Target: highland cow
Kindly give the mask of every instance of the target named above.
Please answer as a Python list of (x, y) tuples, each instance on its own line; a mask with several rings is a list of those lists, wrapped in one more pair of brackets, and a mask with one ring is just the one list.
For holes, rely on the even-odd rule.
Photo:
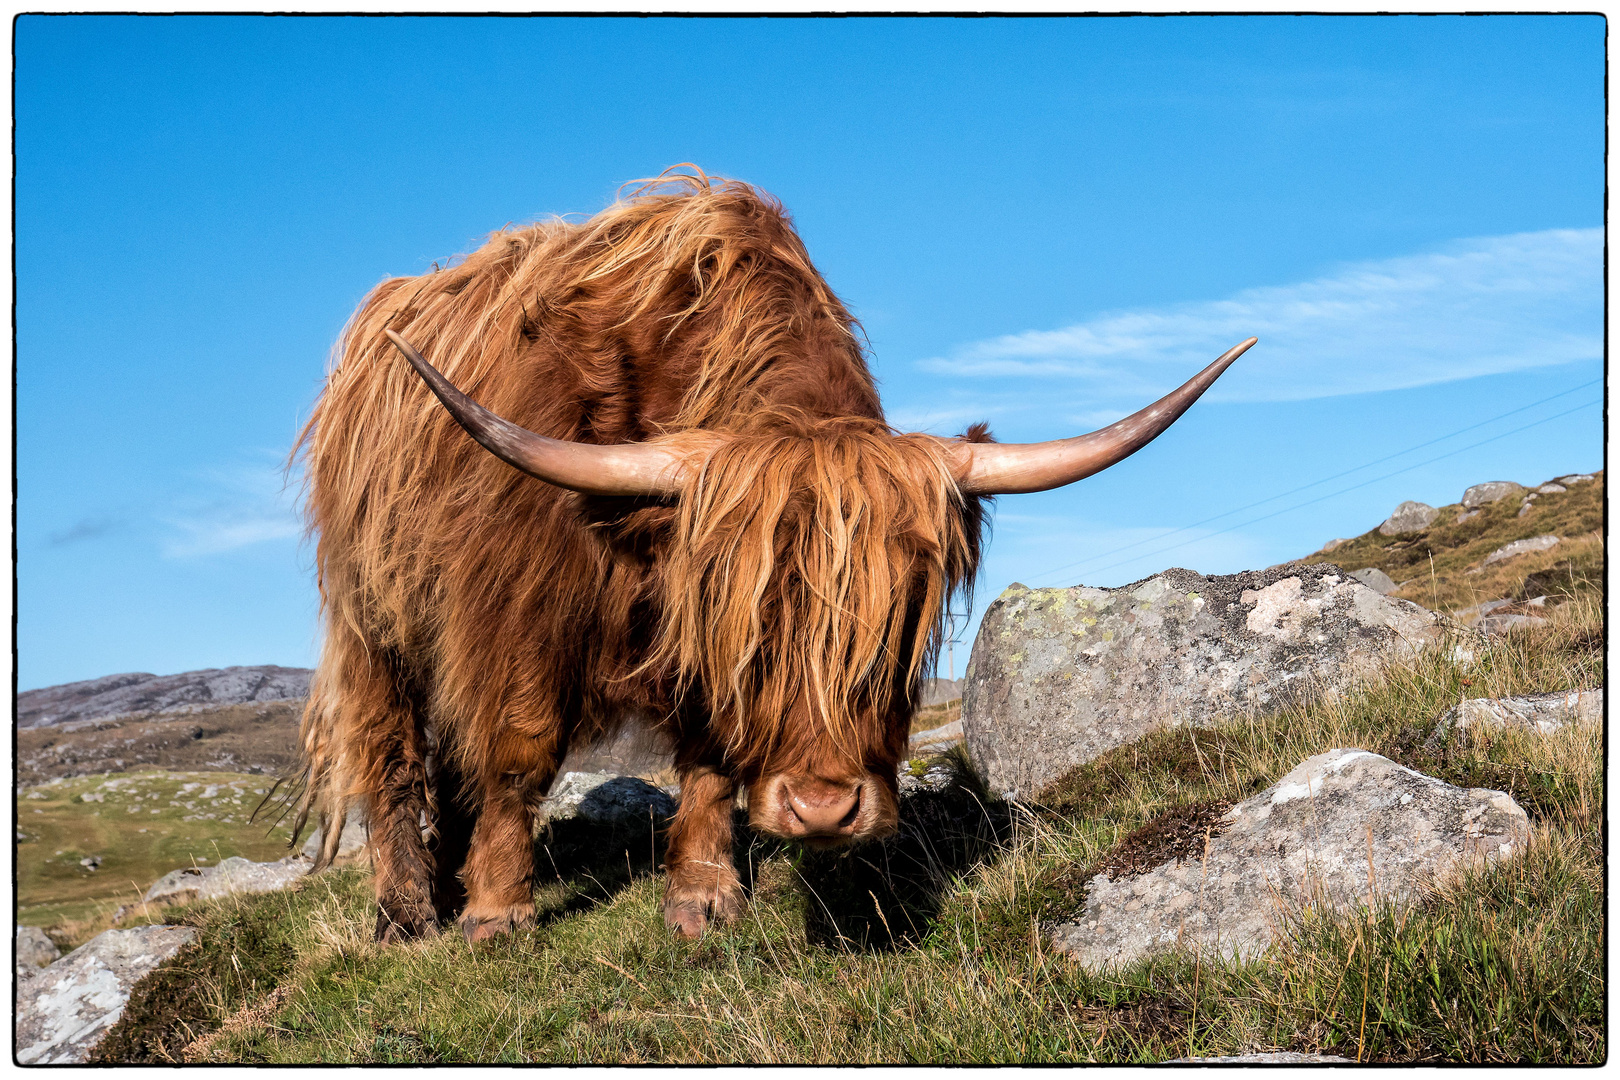
[(744, 893), (730, 858), (733, 798), (744, 790), (752, 828), (821, 847), (883, 837), (897, 827), (897, 774), (920, 681), (931, 668), (952, 597), (972, 588), (988, 496), (1057, 488), (1115, 463), (1165, 430), (1253, 340), (1237, 347), (1171, 396), (1097, 433), (1045, 444), (997, 445), (979, 424), (955, 440), (889, 429), (852, 317), (817, 272), (780, 204), (743, 183), (668, 172), (582, 224), (554, 221), (501, 231), (458, 265), (377, 285), (344, 331), (323, 393), (301, 438), (325, 625), (324, 647), (301, 729), (306, 764), (299, 826), (312, 810), (338, 822), (352, 799), (368, 805), (380, 941), (416, 937), (457, 916), (470, 942), (533, 923), (533, 822), (568, 748), (609, 738), (624, 715), (644, 716), (672, 744), (682, 795), (667, 837), (665, 923), (683, 937), (739, 914)]

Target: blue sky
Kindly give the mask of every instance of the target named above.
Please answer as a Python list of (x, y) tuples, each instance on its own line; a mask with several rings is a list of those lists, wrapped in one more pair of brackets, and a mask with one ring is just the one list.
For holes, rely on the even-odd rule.
[[(23, 17), (16, 24), (17, 521), (19, 686), (24, 689), (122, 671), (170, 672), (231, 664), (312, 664), (318, 636), (311, 556), (278, 469), (319, 390), (330, 345), (363, 293), (386, 275), (422, 272), (506, 224), (603, 208), (621, 183), (685, 161), (760, 185), (786, 202), (822, 272), (863, 322), (892, 422), (947, 434), (985, 418), (1004, 441), (1046, 438), (1092, 428), (1135, 409), (1250, 333), (1262, 342), (1167, 436), (1117, 468), (1062, 491), (1000, 500), (978, 600), (963, 633), (1007, 583), (1118, 585), (1175, 564), (1216, 574), (1274, 564), (1375, 525), (1402, 499), (1452, 503), (1469, 483), (1506, 477), (1528, 483), (1602, 464), (1603, 22), (1598, 16), (842, 20)], [(1230, 512), (1471, 426), (1470, 431), (1245, 511)]]

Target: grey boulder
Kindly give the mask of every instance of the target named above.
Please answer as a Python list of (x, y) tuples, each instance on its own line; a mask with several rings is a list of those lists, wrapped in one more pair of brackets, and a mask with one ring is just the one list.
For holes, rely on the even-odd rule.
[(1437, 724), (1437, 734), (1450, 730), (1519, 728), (1545, 735), (1552, 734), (1571, 724), (1594, 724), (1602, 721), (1604, 689), (1593, 689), (1494, 699), (1488, 698), (1468, 699), (1444, 713)]
[(1494, 790), (1457, 788), (1365, 750), (1339, 748), (1307, 759), (1268, 789), (1235, 805), (1220, 822), (1204, 853), (1115, 880), (1102, 873), (1090, 879), (1081, 920), (1054, 928), (1052, 943), (1093, 970), (1126, 963), (1180, 946), (1220, 959), (1256, 957), (1287, 932), (1302, 907), (1339, 908), (1370, 901), (1408, 902), (1439, 876), (1463, 864), (1511, 857), (1521, 852), (1530, 832), (1527, 815), (1510, 796)]
[(121, 1015), (135, 984), (197, 937), (197, 930), (186, 926), (148, 926), (125, 930), (109, 930), (45, 968), (18, 978), (15, 1020), (15, 1059), (22, 1064), (82, 1064)]
[(288, 888), (307, 875), (312, 864), (299, 855), (275, 862), (259, 863), (233, 856), (212, 867), (187, 867), (167, 873), (149, 888), (141, 901), (146, 904), (162, 904), (212, 900), (236, 895), (278, 891)]
[(45, 967), (61, 956), (60, 948), (40, 928), (31, 926), (18, 926), (15, 939), (16, 949), (16, 965), (19, 969)]
[(1379, 593), (1386, 596), (1396, 591), (1400, 587), (1387, 574), (1376, 568), (1368, 568), (1351, 572), (1349, 576)]
[(1032, 794), (1073, 767), (1158, 728), (1206, 724), (1247, 709), (1272, 707), (1289, 698), (1336, 693), (1377, 670), (1386, 657), (1412, 654), (1443, 636), (1435, 615), (1413, 603), (1380, 595), (1331, 564), (1287, 565), (1262, 571), (1209, 578), (1178, 568), (1121, 589), (1010, 587), (987, 609), (965, 678), (962, 721), (967, 752), (993, 792)]
[(1513, 542), (1498, 548), (1485, 558), (1481, 565), (1486, 566), (1524, 554), (1548, 550), (1560, 543), (1560, 538), (1553, 535), (1544, 535)]
[(676, 810), (675, 801), (663, 790), (637, 777), (597, 773), (570, 772), (555, 784), (545, 804), (545, 819), (552, 822), (577, 818), (593, 824), (628, 828), (645, 827), (652, 821), (660, 823), (673, 816)]
[(1521, 493), (1526, 489), (1518, 483), (1506, 481), (1494, 481), (1471, 486), (1464, 493), (1461, 502), (1464, 507), (1472, 509)]
[(1392, 536), (1421, 531), (1429, 527), (1440, 512), (1435, 508), (1424, 503), (1410, 500), (1398, 505), (1389, 517), (1378, 528), (1379, 533), (1386, 536)]

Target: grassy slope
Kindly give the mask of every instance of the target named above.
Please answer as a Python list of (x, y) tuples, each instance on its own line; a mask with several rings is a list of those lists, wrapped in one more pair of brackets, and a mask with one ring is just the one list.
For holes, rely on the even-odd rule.
[[(217, 772), (165, 772), (153, 770), (56, 780), (20, 791), (16, 854), (18, 923), (47, 927), (62, 945), (74, 946), (105, 926), (114, 907), (137, 900), (153, 880), (174, 869), (196, 863), (202, 866), (235, 855), (263, 861), (286, 855), (286, 829), (270, 832), (265, 823), (251, 824), (246, 820), (270, 784), (265, 777)], [(95, 871), (79, 865), (89, 855), (103, 860)]]
[[(1562, 593), (1601, 593), (1604, 567), (1603, 524), (1605, 473), (1598, 472), (1595, 480), (1574, 484), (1563, 494), (1539, 495), (1528, 514), (1519, 518), (1520, 498), (1509, 497), (1483, 507), (1479, 515), (1459, 525), (1460, 505), (1443, 506), (1429, 530), (1387, 538), (1375, 528), (1328, 553), (1317, 553), (1302, 561), (1309, 563), (1331, 562), (1351, 571), (1371, 567), (1381, 569), (1402, 586), (1394, 595), (1446, 613), (1500, 598), (1517, 598), (1528, 574), (1558, 569), (1549, 582), (1532, 591), (1531, 596), (1546, 592), (1553, 601)], [(1523, 555), (1480, 569), (1483, 558), (1509, 542), (1548, 534), (1559, 536), (1563, 542), (1548, 551)]]
[[(938, 861), (931, 895), (872, 891), (866, 903), (859, 857), (833, 865), (772, 847), (755, 851), (755, 901), (743, 922), (695, 943), (672, 941), (663, 928), (646, 839), (557, 845), (539, 863), (557, 870), (541, 891), (539, 928), (470, 950), (456, 934), (386, 950), (370, 943), (369, 881), (357, 870), (325, 874), (288, 893), (172, 913), (202, 927), (201, 945), (141, 989), (104, 1049), (109, 1060), (175, 1060), (195, 1035), (191, 1058), (244, 1062), (601, 1061), (1139, 1061), (1267, 1048), (1332, 1051), (1365, 1059), (1594, 1062), (1605, 1059), (1602, 731), (1572, 728), (1551, 737), (1465, 736), (1425, 749), (1436, 716), (1459, 698), (1603, 685), (1601, 610), (1588, 599), (1560, 606), (1548, 626), (1475, 646), (1473, 663), (1436, 649), (1359, 694), (1207, 731), (1165, 731), (1109, 753), (1066, 776), (1017, 824), (1010, 841), (974, 865), (936, 841), (909, 854)], [(1451, 782), (1510, 790), (1533, 816), (1536, 840), (1526, 858), (1437, 887), (1412, 911), (1362, 910), (1306, 921), (1289, 946), (1243, 966), (1208, 964), (1175, 954), (1094, 976), (1044, 946), (1039, 924), (1077, 909), (1091, 869), (1140, 826), (1194, 803), (1237, 800), (1262, 788), (1310, 753), (1363, 746)], [(825, 928), (838, 923), (869, 947), (840, 946)], [(873, 933), (879, 924), (919, 923), (920, 935)]]

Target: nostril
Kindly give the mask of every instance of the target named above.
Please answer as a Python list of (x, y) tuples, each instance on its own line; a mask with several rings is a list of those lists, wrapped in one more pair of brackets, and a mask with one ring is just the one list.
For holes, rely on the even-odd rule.
[(796, 789), (789, 787), (785, 792), (786, 798), (782, 800), (784, 823), (794, 835), (809, 836), (832, 836), (851, 832), (860, 810), (861, 785), (838, 789), (829, 784)]
[(848, 811), (838, 823), (839, 830), (847, 830), (852, 828), (859, 813), (861, 802), (861, 790), (857, 788), (852, 802)]

